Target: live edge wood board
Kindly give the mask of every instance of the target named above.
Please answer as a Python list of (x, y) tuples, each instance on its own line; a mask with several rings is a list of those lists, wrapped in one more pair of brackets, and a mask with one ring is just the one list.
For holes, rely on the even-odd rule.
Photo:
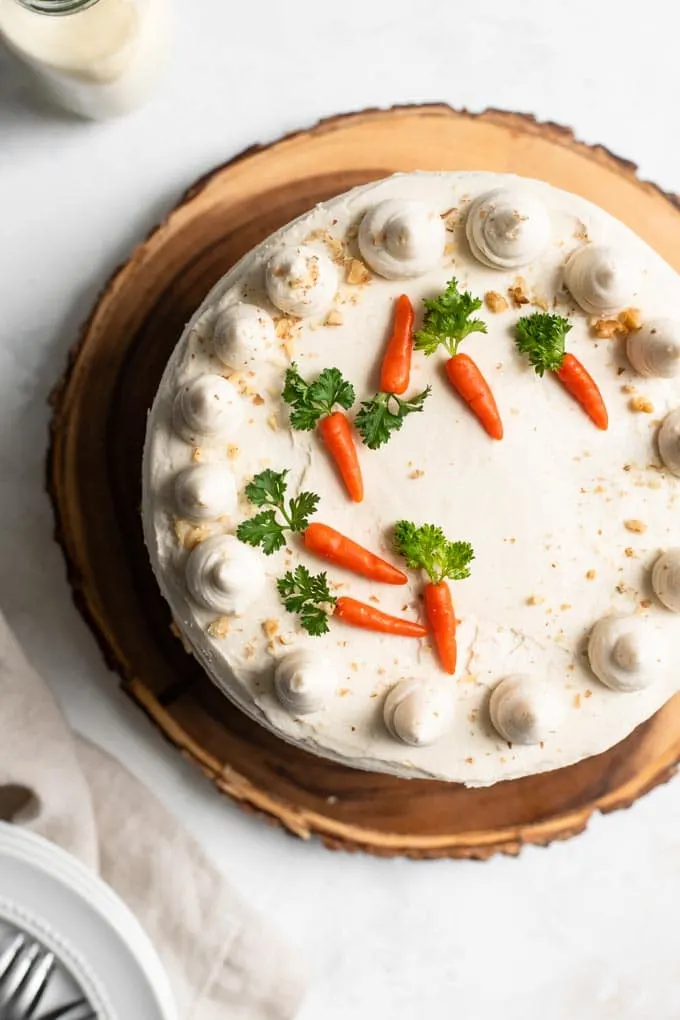
[(477, 116), (435, 105), (368, 112), (331, 119), (265, 147), (254, 147), (198, 181), (110, 280), (72, 351), (67, 371), (54, 393), (48, 483), (76, 604), (93, 630), (109, 665), (121, 675), (123, 686), (177, 748), (234, 800), (302, 838), (318, 835), (329, 848), (364, 851), (385, 856), (487, 858), (498, 852), (516, 854), (524, 844), (544, 844), (582, 832), (592, 812), (620, 809), (673, 774), (680, 759), (680, 696), (611, 751), (564, 770), (477, 790), (437, 782), (409, 781), (347, 769), (290, 747), (244, 716), (216, 691), (170, 629), (169, 611), (159, 594), (144, 550), (140, 522), (140, 465), (145, 419), (165, 364), (186, 322), (212, 285), (244, 253), (277, 228), (321, 200), (401, 169), (489, 169), (537, 177), (590, 199), (628, 224), (680, 271), (680, 207), (676, 198), (637, 178), (635, 166), (600, 148), (577, 143), (570, 131), (520, 115), (490, 110)]

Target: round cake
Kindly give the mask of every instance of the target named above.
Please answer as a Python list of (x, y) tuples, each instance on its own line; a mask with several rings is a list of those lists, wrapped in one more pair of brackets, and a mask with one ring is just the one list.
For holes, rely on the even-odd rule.
[(680, 278), (631, 230), (594, 205), (539, 181), (481, 172), (399, 174), (323, 203), (258, 245), (221, 279), (189, 322), (166, 368), (148, 419), (143, 471), (143, 527), (153, 569), (181, 636), (220, 691), (251, 717), (297, 747), (353, 767), (480, 786), (566, 766), (612, 747), (658, 709), (680, 687), (680, 314)]

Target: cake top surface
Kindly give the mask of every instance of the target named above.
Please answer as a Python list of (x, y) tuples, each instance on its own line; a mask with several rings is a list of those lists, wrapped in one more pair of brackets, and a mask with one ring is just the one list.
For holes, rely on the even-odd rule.
[[(488, 173), (417, 173), (395, 176), (323, 203), (255, 248), (217, 284), (189, 324), (168, 364), (149, 418), (144, 464), (143, 519), (154, 570), (182, 635), (217, 685), (242, 709), (291, 743), (358, 767), (483, 785), (563, 766), (611, 747), (665, 702), (678, 687), (677, 612), (680, 607), (680, 562), (677, 505), (680, 492), (680, 329), (676, 324), (680, 282), (674, 271), (629, 229), (587, 201), (537, 181)], [(431, 638), (404, 637), (351, 627), (317, 592), (318, 627), (286, 609), (277, 581), (300, 568), (326, 576), (330, 600), (351, 598), (399, 618), (422, 623), (426, 577), (395, 550), (395, 524), (435, 524), (452, 543), (469, 543), (472, 554), (449, 583), (458, 622), (456, 674), (447, 674)], [(354, 432), (364, 489), (362, 502), (351, 499), (317, 426), (304, 429), (304, 413), (342, 409), (351, 422), (380, 389), (381, 365), (401, 294), (412, 302), (418, 341), (403, 401), (417, 404), (374, 450)], [(458, 348), (473, 359), (493, 392), (504, 436), (494, 439), (451, 384), (450, 359), (457, 345), (428, 345), (427, 306), (445, 293), (481, 299), (463, 321), (479, 320)], [(383, 584), (314, 557), (305, 544), (304, 522), (325, 524), (405, 572), (406, 584)], [(608, 414), (608, 428), (598, 427), (557, 374), (565, 347), (595, 380)], [(371, 405), (366, 439), (384, 438), (386, 412), (399, 418), (402, 406), (394, 397)], [(272, 511), (249, 528), (236, 532), (244, 521)]]

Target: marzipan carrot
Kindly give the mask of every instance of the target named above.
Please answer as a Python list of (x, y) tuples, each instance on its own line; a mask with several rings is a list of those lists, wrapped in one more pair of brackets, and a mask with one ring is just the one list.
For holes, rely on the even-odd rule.
[(318, 426), (321, 437), (334, 460), (350, 496), (356, 502), (362, 501), (364, 492), (362, 476), (358, 456), (349, 421), (341, 411), (334, 410), (336, 405), (348, 411), (354, 403), (355, 395), (353, 386), (345, 380), (337, 368), (325, 368), (313, 383), (307, 383), (299, 374), (294, 362), (287, 370), (282, 397), (291, 407), (290, 422), (293, 429), (310, 430)]
[(462, 341), (470, 334), (476, 332), (487, 333), (486, 323), (479, 319), (469, 317), (483, 305), (481, 299), (473, 297), (469, 291), (460, 292), (455, 277), (438, 298), (424, 300), (426, 312), (422, 327), (414, 336), (415, 349), (430, 357), (442, 344), (450, 356), (446, 366), (447, 376), (452, 386), (478, 419), (489, 436), (497, 441), (503, 439), (503, 426), (493, 394), (479, 367), (467, 354), (459, 354), (458, 349)]
[(605, 431), (608, 427), (608, 414), (599, 388), (582, 364), (574, 355), (568, 353), (564, 355), (561, 367), (554, 373), (567, 390), (576, 400), (598, 428)]
[(383, 359), (381, 371), (380, 386), (381, 391), (398, 394), (404, 394), (409, 384), (413, 343), (412, 334), (414, 319), (414, 311), (411, 300), (403, 294), (396, 300), (393, 328)]
[(399, 636), (421, 638), (427, 636), (427, 630), (423, 625), (384, 613), (372, 606), (361, 602), (349, 597), (344, 596), (337, 599), (334, 610), (334, 615), (348, 624), (362, 628)]
[(395, 548), (404, 557), (409, 568), (425, 570), (429, 579), (424, 590), (424, 600), (426, 615), (442, 667), (449, 674), (455, 674), (457, 660), (456, 629), (456, 618), (450, 589), (446, 579), (462, 580), (470, 576), (470, 564), (474, 557), (472, 546), (468, 542), (458, 541), (448, 541), (440, 527), (429, 524), (418, 526), (406, 520), (399, 520), (395, 527)]
[(494, 397), (488, 384), (475, 362), (464, 352), (450, 358), (446, 364), (445, 368), (448, 379), (455, 390), (468, 405), (491, 438), (498, 440), (503, 439), (503, 427)]
[(319, 424), (319, 431), (326, 446), (337, 466), (351, 499), (355, 502), (362, 502), (364, 494), (363, 479), (349, 421), (342, 412), (336, 411), (321, 420)]
[(378, 582), (400, 585), (407, 582), (407, 576), (392, 565), (332, 528), (321, 523), (312, 523), (306, 529), (303, 536), (305, 546), (309, 551), (334, 564)]
[(443, 580), (436, 584), (428, 583), (424, 590), (424, 601), (426, 613), (442, 667), (450, 674), (455, 674), (457, 661), (456, 620), (450, 588), (447, 581)]
[(529, 357), (530, 364), (541, 378), (547, 370), (553, 373), (600, 430), (608, 429), (608, 416), (605, 404), (598, 386), (579, 360), (573, 354), (565, 352), (565, 339), (572, 326), (567, 318), (547, 313), (536, 313), (519, 319), (515, 327), (516, 344), (519, 351)]

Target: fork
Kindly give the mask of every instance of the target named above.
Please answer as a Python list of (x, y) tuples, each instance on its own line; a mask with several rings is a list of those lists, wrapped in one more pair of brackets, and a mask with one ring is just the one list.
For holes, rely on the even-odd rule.
[[(45, 991), (54, 967), (55, 955), (45, 950), (38, 942), (28, 940), (25, 934), (19, 933), (0, 955), (0, 1020), (38, 1020), (36, 1012)], [(58, 1007), (43, 1015), (39, 1020), (97, 1020), (96, 1015), (86, 1000), (81, 998), (66, 1005)]]

